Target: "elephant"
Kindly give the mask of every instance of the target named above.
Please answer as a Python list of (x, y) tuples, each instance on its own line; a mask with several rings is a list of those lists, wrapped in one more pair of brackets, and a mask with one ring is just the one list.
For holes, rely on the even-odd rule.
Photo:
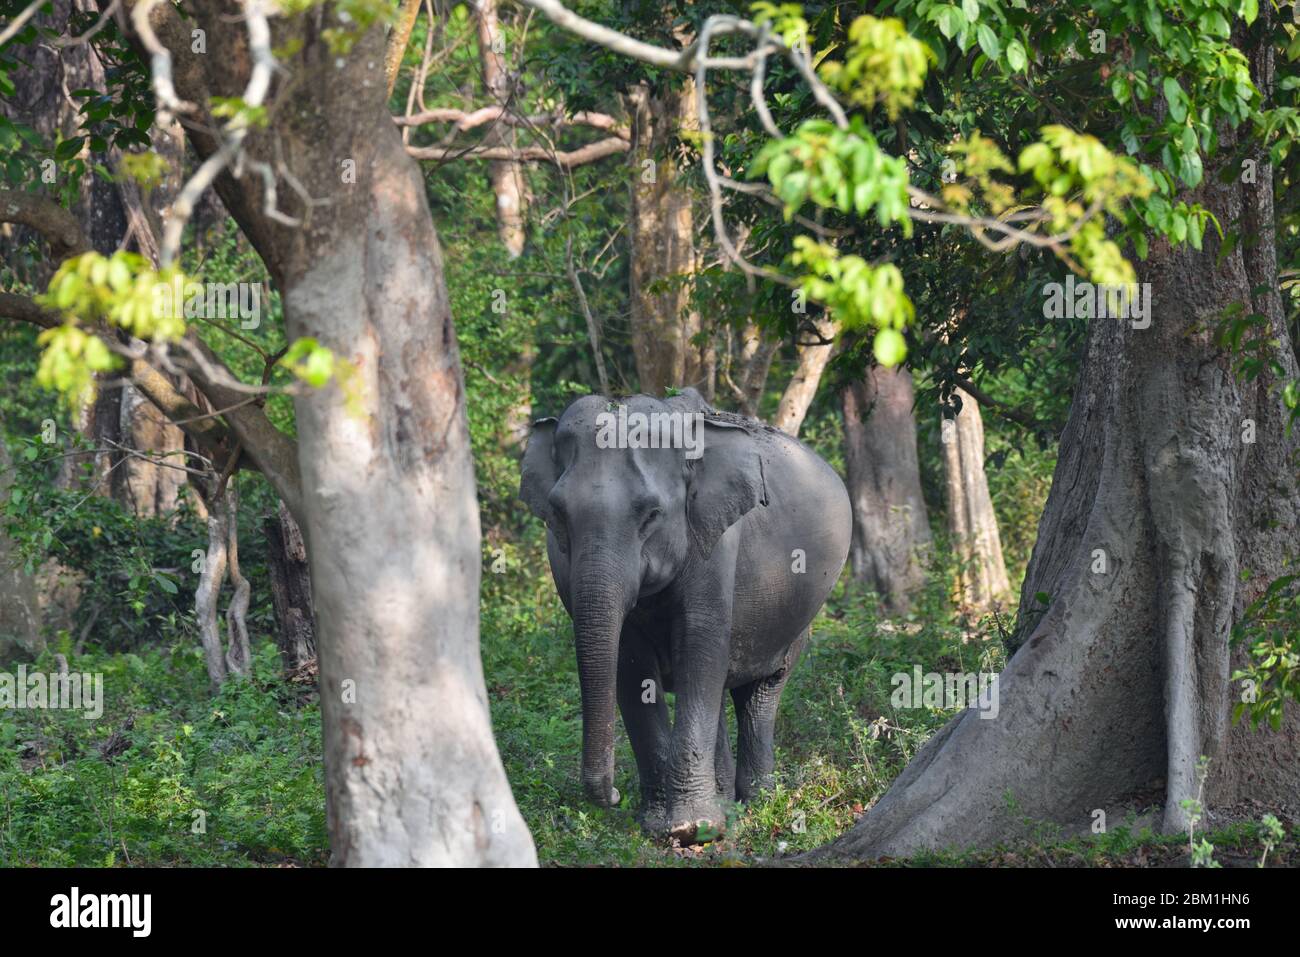
[[(838, 474), (806, 445), (772, 427), (710, 407), (695, 389), (659, 399), (640, 394), (617, 401), (596, 394), (577, 399), (558, 417), (534, 422), (521, 466), (520, 499), (546, 524), (548, 558), (556, 588), (573, 622), (582, 706), (582, 785), (587, 798), (607, 808), (621, 802), (614, 781), (614, 706), (616, 700), (636, 761), (641, 792), (640, 822), (646, 833), (687, 843), (725, 830), (727, 809), (773, 784), (773, 730), (781, 693), (809, 637), (809, 626), (838, 579), (849, 550), (852, 520), (848, 494)], [(725, 703), (729, 691), (737, 714), (737, 754), (733, 760)], [(663, 694), (676, 694), (672, 722)]]

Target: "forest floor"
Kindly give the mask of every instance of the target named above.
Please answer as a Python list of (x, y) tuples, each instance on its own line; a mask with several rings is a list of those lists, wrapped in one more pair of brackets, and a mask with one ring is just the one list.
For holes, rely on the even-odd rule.
[[(908, 619), (885, 619), (871, 598), (837, 594), (814, 626), (813, 642), (788, 684), (778, 721), (777, 788), (732, 818), (724, 841), (699, 847), (666, 848), (643, 837), (633, 818), (638, 798), (634, 761), (620, 728), (616, 786), (626, 796), (620, 808), (600, 810), (584, 800), (578, 778), (581, 733), (579, 695), (570, 624), (551, 589), (539, 587), (533, 602), (485, 596), (482, 622), (485, 673), (501, 755), (544, 866), (752, 866), (785, 861), (846, 831), (881, 795), (924, 740), (953, 715), (942, 707), (897, 708), (891, 703), (893, 677), (921, 663), (925, 672), (996, 672), (1003, 665), (1002, 643), (991, 622), (969, 624), (953, 617), (938, 585), (923, 597)], [(210, 695), (197, 643), (181, 641), (136, 652), (73, 656), (66, 647), (55, 648), (36, 667), (52, 672), (54, 650), (68, 655), (73, 670), (104, 674), (104, 715), (89, 721), (74, 711), (0, 710), (0, 866), (323, 866), (328, 860), (320, 753), (320, 716), (314, 689), (280, 675), (278, 656), (269, 642), (260, 643), (252, 681), (230, 683), (216, 696)], [(983, 852), (926, 855), (881, 866), (1185, 867), (1190, 863), (1186, 838), (1154, 836), (1140, 819), (1112, 822), (1107, 834), (1070, 837), (1043, 826), (1035, 839)], [(1263, 852), (1258, 821), (1243, 813), (1224, 827), (1211, 826), (1216, 861), (1225, 866), (1255, 866)], [(1267, 857), (1270, 866), (1300, 866), (1300, 823), (1280, 812), (1288, 836)]]

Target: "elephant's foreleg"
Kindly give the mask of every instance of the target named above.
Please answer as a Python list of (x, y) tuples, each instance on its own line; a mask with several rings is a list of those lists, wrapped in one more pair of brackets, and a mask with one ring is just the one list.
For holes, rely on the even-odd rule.
[(668, 827), (667, 769), (670, 743), (670, 724), (658, 660), (651, 646), (638, 629), (625, 625), (620, 641), (617, 686), (618, 704), (637, 764), (641, 791), (641, 808), (638, 816), (646, 830), (661, 832)]
[(810, 634), (806, 628), (791, 646), (779, 670), (774, 674), (737, 688), (732, 692), (737, 714), (738, 734), (738, 754), (736, 774), (736, 794), (738, 800), (748, 803), (760, 791), (770, 789), (774, 782), (774, 729), (780, 698), (785, 685)]
[[(726, 824), (717, 789), (717, 750), (719, 727), (719, 709), (725, 690), (727, 655), (725, 646), (718, 637), (730, 634), (730, 616), (725, 609), (695, 609), (687, 619), (679, 624), (673, 640), (673, 669), (676, 692), (676, 705), (672, 730), (669, 766), (669, 800), (671, 835), (684, 843), (719, 835)], [(697, 830), (705, 835), (697, 838)]]

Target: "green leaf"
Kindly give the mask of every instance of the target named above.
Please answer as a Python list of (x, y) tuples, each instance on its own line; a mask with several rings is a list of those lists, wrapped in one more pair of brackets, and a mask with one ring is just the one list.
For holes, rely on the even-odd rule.
[(1111, 82), (1111, 91), (1117, 103), (1124, 105), (1128, 103), (1131, 97), (1132, 90), (1131, 85), (1127, 77), (1124, 73), (1116, 73)]
[(937, 20), (940, 31), (946, 39), (952, 39), (963, 26), (961, 11), (954, 6), (947, 5), (940, 8), (937, 13)]
[(1013, 71), (1019, 72), (1025, 69), (1027, 65), (1027, 56), (1023, 45), (1017, 40), (1013, 40), (1007, 45), (1006, 54), (1007, 63)]
[(1188, 108), (1188, 101), (1185, 93), (1175, 77), (1165, 77), (1162, 85), (1164, 94), (1168, 103), (1170, 116), (1175, 122), (1181, 123), (1186, 119)]
[(1226, 39), (1231, 36), (1231, 29), (1225, 17), (1217, 11), (1208, 11), (1199, 17), (1198, 24), (1203, 32)]
[(907, 353), (906, 339), (897, 329), (887, 328), (878, 331), (875, 337), (873, 345), (873, 352), (878, 362), (885, 367), (893, 367), (902, 362)]
[(58, 144), (54, 152), (55, 159), (60, 160), (67, 160), (77, 155), (81, 149), (86, 139), (84, 135), (65, 140)]
[(977, 39), (980, 47), (991, 60), (995, 60), (1000, 56), (1001, 50), (1000, 43), (997, 36), (989, 25), (985, 23), (980, 23), (977, 29)]

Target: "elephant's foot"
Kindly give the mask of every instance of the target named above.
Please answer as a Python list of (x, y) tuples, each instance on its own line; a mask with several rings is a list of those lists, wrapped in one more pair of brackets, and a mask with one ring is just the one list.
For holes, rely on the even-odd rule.
[(667, 797), (661, 794), (649, 793), (643, 791), (642, 804), (637, 812), (636, 817), (644, 832), (648, 835), (654, 837), (661, 837), (667, 834), (670, 829), (670, 821)]
[(724, 836), (726, 828), (726, 816), (721, 803), (716, 799), (685, 805), (678, 803), (672, 809), (668, 819), (673, 823), (666, 829), (668, 839), (684, 846), (706, 843), (719, 840)]
[(760, 796), (764, 792), (771, 791), (775, 786), (775, 776), (771, 773), (752, 778), (743, 778), (738, 775), (736, 783), (736, 798), (740, 803), (748, 805)]

